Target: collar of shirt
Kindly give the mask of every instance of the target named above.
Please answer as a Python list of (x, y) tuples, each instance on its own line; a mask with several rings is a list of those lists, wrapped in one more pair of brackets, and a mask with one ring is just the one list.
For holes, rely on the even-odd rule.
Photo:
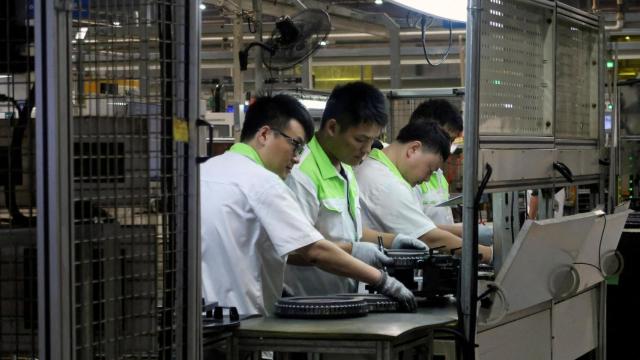
[[(320, 172), (320, 174), (323, 180), (327, 180), (335, 178), (341, 183), (348, 182), (348, 196), (349, 210), (352, 217), (354, 220), (356, 217), (356, 202), (359, 201), (357, 194), (357, 187), (355, 177), (349, 175), (353, 174), (351, 167), (341, 162), (341, 166), (344, 171), (345, 175), (351, 179), (346, 179), (340, 174), (331, 161), (325, 151), (319, 143), (315, 135), (307, 145), (312, 156)], [(343, 197), (346, 195), (341, 190), (338, 192), (330, 191), (330, 195), (333, 197)], [(329, 190), (335, 188), (331, 186), (325, 186), (325, 190)]]
[[(337, 170), (331, 161), (326, 153), (317, 140), (318, 139), (314, 136), (308, 144), (309, 149), (313, 155), (315, 159), (321, 175), (323, 179), (329, 179), (333, 177), (338, 177), (340, 176)], [(345, 168), (347, 165), (341, 163), (341, 167)]]
[(244, 156), (250, 159), (259, 165), (264, 167), (264, 163), (255, 149), (249, 145), (242, 143), (235, 143), (228, 151), (239, 154)]
[(432, 190), (442, 189), (448, 192), (448, 183), (441, 169), (436, 170), (438, 171), (433, 172), (428, 182), (422, 182), (420, 185), (420, 189), (422, 193), (426, 193), (427, 191)]
[(372, 149), (371, 153), (368, 155), (373, 159), (380, 162), (384, 165), (404, 184), (411, 189), (411, 186), (403, 177), (396, 166), (387, 156), (382, 150), (378, 149)]

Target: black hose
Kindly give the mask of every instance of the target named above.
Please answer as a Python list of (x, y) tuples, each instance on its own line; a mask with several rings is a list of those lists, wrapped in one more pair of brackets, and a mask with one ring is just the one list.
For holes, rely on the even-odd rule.
[(17, 203), (16, 188), (17, 177), (23, 177), (22, 164), (22, 149), (24, 134), (29, 125), (29, 121), (33, 107), (33, 100), (35, 97), (35, 85), (30, 88), (29, 94), (24, 105), (21, 108), (15, 99), (1, 94), (0, 100), (12, 103), (15, 108), (18, 109), (18, 114), (17, 123), (13, 126), (9, 148), (8, 175), (8, 182), (4, 187), (4, 191), (5, 203), (8, 209), (11, 220), (11, 224), (18, 227), (24, 227), (29, 226), (29, 218), (23, 215), (20, 211)]

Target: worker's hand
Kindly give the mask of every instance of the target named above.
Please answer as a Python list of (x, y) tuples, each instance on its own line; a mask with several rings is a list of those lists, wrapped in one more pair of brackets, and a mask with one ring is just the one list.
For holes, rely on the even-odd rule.
[(416, 238), (409, 236), (401, 234), (397, 234), (393, 240), (391, 246), (392, 249), (406, 249), (425, 250), (429, 249), (427, 245), (422, 241)]
[(399, 301), (400, 305), (407, 311), (414, 312), (417, 306), (416, 300), (412, 292), (406, 288), (403, 284), (396, 279), (390, 276), (385, 272), (381, 271), (382, 276), (378, 283), (373, 285), (373, 289), (381, 294), (389, 296)]
[(385, 266), (392, 265), (394, 261), (379, 250), (377, 246), (372, 243), (366, 242), (354, 242), (352, 248), (351, 255), (356, 258), (369, 265), (379, 269)]

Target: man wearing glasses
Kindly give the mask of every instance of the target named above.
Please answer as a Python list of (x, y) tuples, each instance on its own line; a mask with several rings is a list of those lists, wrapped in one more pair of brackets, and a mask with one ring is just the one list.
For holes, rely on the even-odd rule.
[(411, 292), (395, 279), (349, 255), (352, 250), (351, 246), (340, 247), (325, 239), (303, 215), (290, 190), (283, 181), (297, 162), (306, 141), (313, 134), (313, 125), (309, 114), (297, 100), (285, 95), (258, 98), (248, 109), (241, 135), (241, 142), (236, 144), (226, 153), (215, 157), (202, 164), (200, 169), (203, 296), (207, 302), (217, 301), (221, 306), (236, 306), (241, 314), (254, 314), (269, 315), (273, 313), (273, 305), (282, 292), (284, 268), (289, 254), (295, 253), (297, 261), (313, 265), (340, 276), (348, 276), (371, 285), (380, 292), (397, 299), (410, 310), (415, 310), (415, 300)]
[[(380, 134), (388, 119), (385, 107), (385, 96), (374, 87), (363, 82), (353, 82), (336, 88), (332, 91), (325, 108), (320, 129), (311, 140), (301, 156), (300, 164), (294, 167), (286, 182), (293, 191), (304, 214), (324, 237), (342, 244), (352, 244), (352, 254), (366, 253), (373, 256), (357, 256), (362, 260), (376, 267), (382, 266), (383, 254), (372, 251), (378, 246), (383, 245), (389, 248), (398, 248), (427, 249), (426, 245), (414, 237), (382, 233), (363, 228), (360, 211), (359, 190), (352, 167), (362, 162), (370, 152), (372, 143)], [(320, 269), (300, 266), (287, 266), (285, 274), (285, 282), (287, 289), (297, 296), (310, 295), (325, 295), (339, 293), (352, 293), (357, 291), (357, 282), (351, 279), (335, 276)]]

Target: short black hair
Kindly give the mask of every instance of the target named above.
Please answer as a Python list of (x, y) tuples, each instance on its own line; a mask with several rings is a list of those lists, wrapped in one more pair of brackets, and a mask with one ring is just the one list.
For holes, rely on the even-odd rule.
[(328, 120), (335, 119), (343, 131), (351, 127), (357, 126), (363, 123), (373, 123), (383, 127), (387, 125), (388, 121), (388, 115), (386, 109), (386, 104), (384, 95), (376, 88), (369, 84), (358, 81), (336, 86), (331, 93), (324, 110), (322, 118), (321, 127), (324, 127)]
[(410, 118), (409, 122), (420, 121), (434, 121), (444, 128), (447, 128), (459, 132), (463, 131), (463, 121), (459, 111), (448, 101), (444, 99), (431, 99), (421, 103), (413, 112)]
[(279, 94), (274, 96), (260, 96), (250, 105), (245, 115), (244, 124), (241, 133), (240, 141), (245, 142), (251, 140), (262, 126), (266, 126), (280, 130), (284, 130), (292, 119), (300, 123), (304, 130), (306, 140), (309, 141), (313, 135), (314, 131), (313, 120), (306, 108), (296, 99), (289, 95), (283, 94)]
[(449, 137), (439, 124), (432, 121), (415, 121), (408, 124), (401, 129), (398, 134), (396, 140), (401, 143), (407, 143), (413, 141), (420, 141), (424, 149), (434, 152), (441, 155), (444, 161), (446, 161), (450, 154), (451, 143)]

